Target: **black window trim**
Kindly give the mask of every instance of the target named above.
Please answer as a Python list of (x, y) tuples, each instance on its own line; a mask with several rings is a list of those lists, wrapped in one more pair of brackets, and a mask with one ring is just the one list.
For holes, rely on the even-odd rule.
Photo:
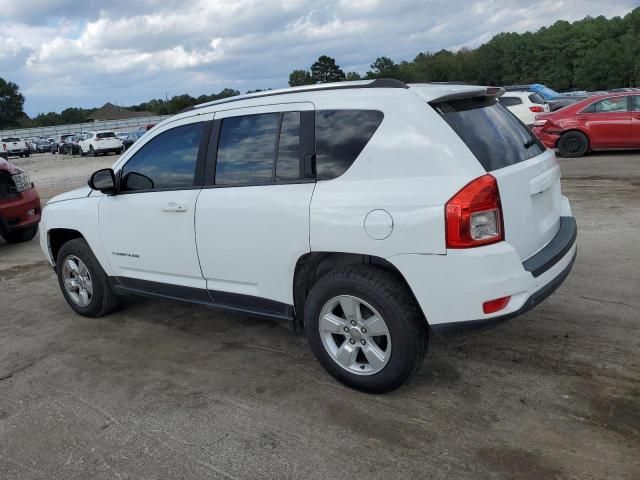
[(180, 125), (171, 126), (171, 128), (167, 128), (148, 140), (141, 148), (155, 139), (164, 133), (176, 128), (186, 125), (202, 123), (202, 130), (194, 174), (194, 181), (192, 186), (168, 187), (161, 188), (120, 191), (120, 187), (122, 180), (122, 174), (124, 166), (138, 154), (137, 150), (125, 163), (120, 166), (116, 172), (116, 186), (118, 195), (124, 195), (144, 193), (191, 190), (201, 189), (204, 183), (206, 159), (206, 155), (211, 134), (212, 125), (213, 121), (201, 119), (197, 121), (184, 123)]
[[(293, 110), (287, 110), (238, 115), (230, 115), (220, 119), (214, 119), (212, 125), (206, 158), (202, 188), (206, 189), (217, 188), (228, 188), (282, 185), (316, 183), (315, 166), (315, 109), (309, 110)], [(218, 151), (222, 121), (227, 118), (233, 118), (241, 116), (261, 115), (278, 113), (279, 115), (274, 151), (271, 181), (256, 181), (228, 184), (215, 184)], [(304, 178), (278, 181), (276, 176), (277, 156), (280, 140), (281, 128), (284, 114), (291, 112), (300, 112), (300, 161), (302, 165), (301, 172)]]

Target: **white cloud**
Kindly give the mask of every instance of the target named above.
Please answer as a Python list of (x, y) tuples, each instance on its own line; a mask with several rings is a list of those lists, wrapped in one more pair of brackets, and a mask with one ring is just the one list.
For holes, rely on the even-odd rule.
[(289, 71), (295, 68), (306, 68), (321, 54), (332, 55), (345, 70), (365, 71), (377, 56), (385, 55), (397, 60), (411, 60), (418, 52), (477, 45), (501, 31), (533, 30), (561, 19), (574, 20), (590, 15), (623, 15), (636, 5), (636, 0), (622, 0), (613, 5), (605, 5), (595, 0), (562, 0), (534, 2), (527, 0), (475, 0), (471, 1), (425, 0), (327, 0), (322, 3), (312, 0), (140, 0), (135, 2), (120, 0), (21, 0), (0, 0), (0, 71), (3, 77), (19, 84), (27, 99), (26, 109), (30, 114), (72, 106), (96, 106), (108, 101), (133, 103), (165, 95), (211, 93), (227, 86), (242, 89), (286, 86)]

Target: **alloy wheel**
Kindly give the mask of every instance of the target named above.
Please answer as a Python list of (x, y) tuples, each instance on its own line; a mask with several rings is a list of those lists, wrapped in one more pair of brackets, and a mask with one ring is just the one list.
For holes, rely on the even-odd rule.
[(64, 260), (62, 272), (62, 276), (64, 287), (69, 297), (77, 305), (81, 307), (86, 307), (90, 304), (93, 294), (93, 285), (91, 276), (84, 262), (74, 255), (70, 255)]

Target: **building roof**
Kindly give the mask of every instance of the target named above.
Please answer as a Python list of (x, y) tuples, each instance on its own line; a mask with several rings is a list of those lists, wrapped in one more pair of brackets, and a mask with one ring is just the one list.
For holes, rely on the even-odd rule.
[(117, 106), (108, 102), (86, 118), (88, 121), (105, 120), (116, 120), (132, 118), (145, 117), (155, 115), (151, 112), (143, 111), (132, 111), (125, 108)]

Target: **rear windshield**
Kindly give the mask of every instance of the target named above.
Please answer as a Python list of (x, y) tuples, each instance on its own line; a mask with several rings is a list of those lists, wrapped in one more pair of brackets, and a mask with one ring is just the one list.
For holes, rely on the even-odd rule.
[(20, 139), (16, 137), (11, 137), (7, 138), (3, 138), (2, 141), (9, 142), (15, 142), (20, 141)]
[(487, 171), (497, 170), (529, 159), (542, 153), (544, 148), (530, 130), (523, 125), (517, 118), (504, 107), (496, 102), (495, 97), (485, 97), (454, 100), (443, 102), (435, 102), (431, 104), (463, 141)]
[(101, 139), (108, 138), (115, 138), (116, 136), (114, 132), (102, 132), (104, 133), (99, 133), (97, 134), (97, 138)]
[(520, 98), (516, 97), (513, 97), (505, 96), (500, 98), (499, 102), (505, 106), (513, 106), (522, 104), (523, 102)]

